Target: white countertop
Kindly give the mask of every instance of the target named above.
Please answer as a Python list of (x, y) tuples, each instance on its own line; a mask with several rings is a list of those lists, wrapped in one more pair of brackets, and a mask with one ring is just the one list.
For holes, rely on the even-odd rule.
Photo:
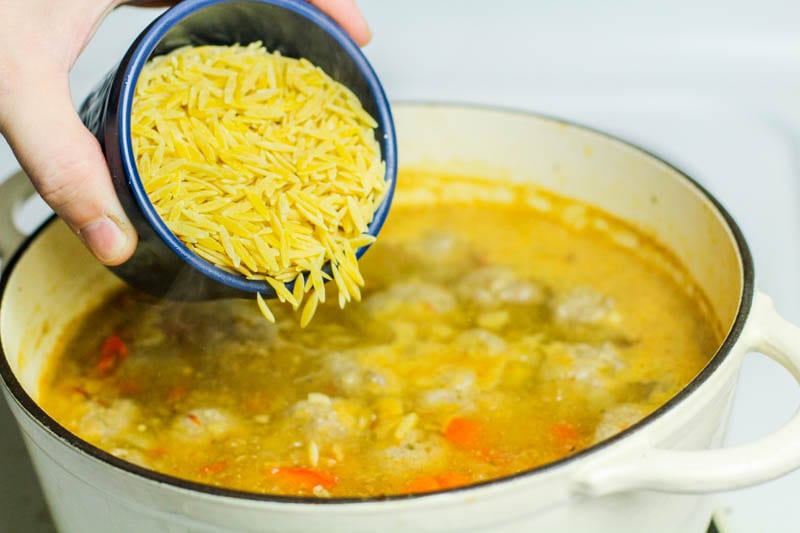
[[(366, 50), (391, 99), (481, 103), (526, 109), (563, 117), (611, 132), (653, 151), (695, 177), (720, 199), (742, 227), (754, 254), (758, 287), (771, 295), (782, 314), (800, 324), (800, 54), (800, 4), (795, 0), (663, 0), (651, 2), (619, 1), (610, 6), (590, 0), (534, 1), (360, 1), (376, 37)], [(757, 354), (745, 361), (727, 442), (731, 444), (747, 442), (777, 427), (793, 413), (800, 400), (800, 389), (786, 372)], [(800, 530), (800, 471), (764, 485), (717, 496), (725, 533), (763, 531), (794, 533)], [(0, 412), (0, 519), (8, 531), (37, 533), (53, 530), (35, 483), (18, 483), (33, 476), (4, 404)], [(74, 97), (77, 102), (121, 56), (134, 37), (157, 12), (125, 8), (111, 14), (74, 69), (72, 79)], [(0, 177), (9, 174), (17, 166), (8, 147), (0, 139)]]

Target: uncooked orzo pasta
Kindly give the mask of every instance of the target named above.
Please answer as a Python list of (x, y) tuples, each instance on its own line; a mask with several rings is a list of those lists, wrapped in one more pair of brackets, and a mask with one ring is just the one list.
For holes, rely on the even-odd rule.
[[(377, 125), (352, 92), (305, 59), (295, 59), (269, 52), (258, 42), (249, 45), (184, 47), (149, 61), (142, 71), (137, 84), (132, 114), (133, 148), (141, 178), (150, 199), (167, 226), (198, 256), (225, 270), (255, 280), (263, 280), (273, 288), (279, 300), (299, 309), (302, 304), (301, 326), (309, 323), (319, 303), (325, 302), (325, 280), (334, 279), (341, 308), (351, 299), (360, 300), (363, 283), (355, 252), (375, 239), (365, 233), (386, 190), (384, 163), (373, 131)], [(267, 320), (275, 320), (260, 293), (257, 302)], [(330, 275), (322, 270), (330, 263)]]

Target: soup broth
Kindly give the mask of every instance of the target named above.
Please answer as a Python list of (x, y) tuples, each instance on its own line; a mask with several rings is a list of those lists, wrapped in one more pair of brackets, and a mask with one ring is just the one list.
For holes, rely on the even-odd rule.
[[(328, 283), (328, 303), (319, 307), (315, 320), (304, 330), (290, 310), (276, 309), (276, 325), (265, 322), (251, 301), (230, 300), (200, 303), (157, 301), (126, 288), (114, 294), (77, 323), (43, 379), (41, 406), (70, 431), (109, 453), (152, 470), (211, 485), (260, 493), (328, 497), (362, 497), (441, 490), (513, 474), (563, 458), (629, 427), (664, 403), (690, 381), (715, 353), (720, 336), (699, 292), (674, 280), (674, 263), (665, 251), (619, 222), (586, 206), (520, 186), (500, 186), (460, 177), (406, 171), (400, 177), (398, 195), (380, 239), (359, 263), (366, 282), (361, 303), (338, 309), (335, 282)], [(617, 229), (636, 238), (620, 240)]]

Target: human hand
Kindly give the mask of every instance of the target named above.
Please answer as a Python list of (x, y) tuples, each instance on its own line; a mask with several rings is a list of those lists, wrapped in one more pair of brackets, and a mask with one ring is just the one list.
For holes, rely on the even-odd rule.
[[(106, 162), (98, 142), (82, 123), (76, 112), (71, 98), (68, 73), (105, 16), (118, 5), (165, 6), (177, 3), (164, 1), (82, 0), (0, 0), (0, 132), (7, 140), (18, 160), (45, 201), (69, 226), (100, 261), (108, 265), (119, 265), (132, 256), (138, 236), (117, 199)], [(362, 47), (370, 40), (371, 34), (354, 0), (308, 0), (338, 22)]]

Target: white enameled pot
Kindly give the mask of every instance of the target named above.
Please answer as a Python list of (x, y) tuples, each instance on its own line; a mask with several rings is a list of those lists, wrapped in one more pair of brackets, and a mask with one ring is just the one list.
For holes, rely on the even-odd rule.
[[(564, 460), (509, 478), (436, 494), (366, 500), (322, 500), (268, 497), (214, 488), (157, 474), (121, 461), (72, 436), (38, 407), (40, 374), (66, 326), (121, 282), (94, 261), (61, 221), (54, 220), (38, 230), (7, 263), (0, 292), (0, 363), (5, 395), (20, 426), (56, 522), (61, 532), (236, 532), (515, 531), (702, 532), (712, 514), (706, 493), (764, 482), (800, 467), (800, 414), (772, 434), (746, 446), (715, 450), (722, 442), (741, 361), (749, 351), (759, 351), (773, 358), (800, 380), (800, 330), (777, 316), (768, 298), (754, 289), (752, 263), (746, 244), (733, 221), (707, 192), (673, 167), (640, 150), (609, 136), (556, 120), (509, 111), (441, 105), (395, 105), (401, 165), (444, 169), (482, 176), (541, 184), (544, 188), (597, 205), (647, 231), (674, 252), (704, 291), (727, 333), (724, 343), (705, 369), (671, 401), (638, 424), (611, 439)], [(8, 181), (0, 195), (0, 212), (6, 217), (26, 181)], [(14, 239), (6, 227), (0, 234), (0, 250), (8, 253)]]

